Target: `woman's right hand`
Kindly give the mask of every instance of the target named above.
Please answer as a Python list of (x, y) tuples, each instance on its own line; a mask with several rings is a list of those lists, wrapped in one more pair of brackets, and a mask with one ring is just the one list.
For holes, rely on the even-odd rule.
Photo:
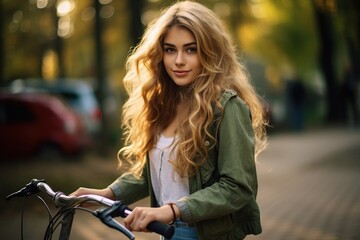
[(111, 189), (109, 188), (100, 189), (96, 189), (81, 187), (77, 189), (77, 190), (70, 194), (70, 196), (79, 196), (88, 194), (92, 194), (102, 196), (110, 199), (115, 200), (115, 197)]

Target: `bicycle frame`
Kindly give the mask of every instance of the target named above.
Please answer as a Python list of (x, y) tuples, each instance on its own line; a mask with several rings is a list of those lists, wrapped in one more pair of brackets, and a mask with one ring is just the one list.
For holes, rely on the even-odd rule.
[(75, 210), (72, 210), (72, 211), (65, 216), (64, 216), (62, 220), (60, 233), (59, 238), (61, 240), (68, 240), (70, 237), (70, 235), (72, 227), (73, 219), (75, 214)]
[[(135, 236), (121, 224), (114, 219), (114, 218), (119, 216), (124, 218), (131, 213), (131, 209), (120, 201), (116, 201), (100, 196), (91, 194), (79, 196), (68, 196), (61, 192), (54, 192), (48, 184), (43, 180), (34, 179), (20, 190), (11, 194), (6, 197), (9, 200), (14, 197), (26, 197), (38, 194), (39, 192), (43, 192), (52, 199), (56, 207), (61, 209), (51, 218), (45, 234), (44, 239), (51, 239), (53, 233), (57, 226), (61, 224), (61, 228), (59, 238), (61, 240), (68, 240), (71, 232), (73, 219), (76, 210), (84, 210), (91, 213), (96, 217), (100, 219), (102, 223), (109, 227), (119, 231), (130, 239), (135, 239)], [(155, 221), (150, 223), (147, 227), (148, 230), (152, 231), (164, 236), (166, 238), (171, 238), (174, 233), (174, 226)], [(97, 203), (102, 207), (94, 211), (81, 207), (81, 205), (88, 202)]]

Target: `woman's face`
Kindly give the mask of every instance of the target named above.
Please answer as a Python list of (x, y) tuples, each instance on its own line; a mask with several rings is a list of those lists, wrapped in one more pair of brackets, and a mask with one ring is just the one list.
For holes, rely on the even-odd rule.
[(170, 28), (164, 37), (163, 49), (164, 51), (163, 60), (165, 68), (168, 74), (177, 86), (184, 86), (188, 85), (194, 81), (196, 77), (200, 74), (201, 70), (201, 66), (199, 58), (197, 52), (197, 47), (196, 40), (194, 36), (190, 31), (185, 28), (177, 27), (176, 26)]

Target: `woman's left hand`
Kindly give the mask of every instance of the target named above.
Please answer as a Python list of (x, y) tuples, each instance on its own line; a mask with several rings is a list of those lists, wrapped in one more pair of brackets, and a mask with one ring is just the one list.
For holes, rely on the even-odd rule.
[[(125, 227), (131, 231), (136, 231), (149, 232), (146, 227), (148, 226), (148, 224), (156, 220), (157, 221), (162, 222), (167, 224), (173, 221), (173, 213), (171, 207), (168, 205), (164, 205), (164, 206), (157, 208), (142, 207), (138, 207), (134, 208), (131, 214), (127, 216), (124, 220), (124, 223)], [(174, 207), (175, 211), (179, 216), (179, 211), (175, 204)]]

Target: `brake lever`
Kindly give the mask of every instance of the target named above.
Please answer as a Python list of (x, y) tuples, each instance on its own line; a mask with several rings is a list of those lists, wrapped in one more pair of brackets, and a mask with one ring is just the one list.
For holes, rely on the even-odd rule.
[[(115, 201), (115, 202), (111, 207), (97, 211), (95, 214), (104, 214), (104, 215), (100, 217), (106, 218), (109, 216), (112, 218), (120, 216), (124, 218), (130, 214), (131, 214), (131, 209), (126, 206), (125, 204), (120, 201)], [(154, 221), (150, 223), (149, 223), (147, 227), (148, 230), (154, 232), (164, 236), (167, 239), (171, 239), (174, 233), (175, 229), (174, 225), (169, 225), (158, 221)]]
[(40, 182), (45, 182), (45, 180), (42, 180), (34, 179), (32, 180), (21, 189), (17, 191), (6, 196), (6, 199), (9, 200), (14, 197), (26, 197), (40, 192), (37, 188), (37, 184)]
[(113, 219), (113, 217), (115, 217), (117, 210), (118, 212), (119, 207), (124, 206), (123, 202), (117, 201), (111, 206), (111, 207), (98, 210), (92, 213), (97, 217), (105, 224), (109, 227), (118, 230), (128, 237), (131, 240), (135, 239), (135, 238), (134, 234), (125, 227), (118, 222)]

